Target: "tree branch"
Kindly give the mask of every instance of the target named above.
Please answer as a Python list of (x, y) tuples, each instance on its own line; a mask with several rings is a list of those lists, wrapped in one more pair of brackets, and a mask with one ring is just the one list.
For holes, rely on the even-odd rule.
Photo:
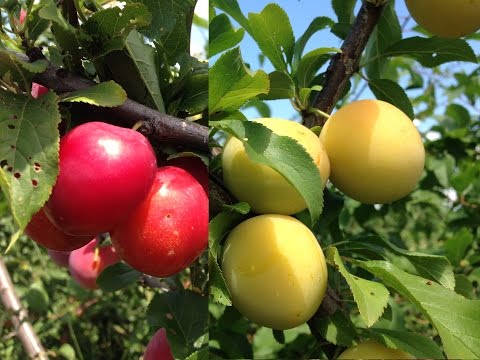
[(6, 310), (12, 314), (11, 320), (15, 328), (16, 334), (20, 340), (26, 352), (30, 359), (41, 360), (48, 360), (48, 357), (36, 334), (33, 329), (32, 325), (27, 320), (27, 312), (20, 302), (16, 293), (10, 276), (1, 256), (0, 257), (0, 298)]
[[(94, 113), (107, 119), (113, 118), (129, 126), (132, 126), (139, 121), (143, 121), (144, 125), (141, 129), (143, 134), (155, 140), (162, 142), (171, 142), (179, 144), (188, 145), (208, 152), (208, 128), (193, 122), (178, 118), (165, 114), (159, 112), (135, 101), (127, 99), (125, 103), (119, 107), (107, 108), (95, 107)], [(54, 66), (50, 66), (45, 72), (35, 75), (33, 80), (38, 83), (51, 89), (60, 94), (88, 88), (97, 84), (89, 80), (68, 72), (63, 69)], [(92, 108), (92, 106), (85, 105), (85, 109)]]
[[(385, 5), (377, 6), (364, 0), (362, 5), (349, 33), (345, 39), (341, 48), (342, 52), (338, 54), (334, 55), (327, 70), (323, 89), (318, 94), (314, 102), (314, 107), (326, 113), (330, 114), (343, 93), (346, 85), (354, 73), (358, 71), (358, 67), (361, 56), (374, 29), (377, 24)], [(327, 119), (314, 114), (306, 114), (304, 118), (305, 125), (310, 128), (315, 126), (322, 125)]]

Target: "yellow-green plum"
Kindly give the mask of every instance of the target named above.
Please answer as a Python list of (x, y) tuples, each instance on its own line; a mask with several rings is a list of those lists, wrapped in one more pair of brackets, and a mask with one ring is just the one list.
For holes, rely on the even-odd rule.
[(407, 195), (414, 189), (422, 174), (425, 160), (425, 150), (419, 133), (411, 120), (400, 110), (391, 104), (377, 100), (360, 100), (344, 106), (330, 117), (325, 124), (320, 134), (320, 139), (326, 149), (330, 162), (331, 169), (330, 180), (338, 189), (350, 197), (363, 203), (369, 204), (382, 203), (390, 203)]
[(350, 348), (344, 351), (336, 360), (345, 359), (380, 359), (389, 360), (393, 359), (397, 360), (406, 359), (416, 359), (413, 356), (401, 350), (397, 349), (392, 349), (378, 343), (371, 341), (366, 341)]
[(447, 38), (459, 38), (475, 32), (480, 28), (480, 0), (405, 0), (406, 4), (409, 11), (414, 20), (425, 29), (435, 35)]
[(314, 234), (301, 222), (290, 216), (271, 214), (256, 216), (241, 223), (231, 231), (226, 240), (221, 265), (225, 279), (231, 294), (233, 305), (247, 318), (260, 325), (281, 330), (292, 328), (302, 324), (309, 320), (321, 304), (325, 294), (327, 283), (327, 268), (323, 252)]
[[(294, 187), (282, 176), (276, 171), (269, 167), (250, 160), (241, 141), (232, 137), (225, 145), (222, 157), (223, 172), (225, 185), (238, 200), (249, 203), (253, 211), (259, 214), (267, 214), (271, 213), (287, 215), (294, 214), (306, 209), (307, 205), (302, 197)], [(255, 120), (271, 130), (275, 134), (283, 136), (289, 136), (301, 144), (312, 158), (320, 172), (323, 186), (327, 183), (330, 171), (329, 161), (324, 148), (316, 135), (303, 125), (289, 120), (272, 118), (263, 118)]]

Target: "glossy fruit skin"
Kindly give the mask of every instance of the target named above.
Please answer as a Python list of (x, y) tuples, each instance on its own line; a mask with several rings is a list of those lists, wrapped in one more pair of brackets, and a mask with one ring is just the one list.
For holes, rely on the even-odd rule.
[(409, 118), (401, 111), (389, 103), (377, 100), (361, 100), (349, 104), (343, 107), (331, 116), (322, 129), (320, 139), (324, 145), (330, 159), (331, 169), (330, 181), (341, 191), (352, 198), (365, 204), (384, 203), (389, 203), (408, 195), (415, 187), (423, 172), (425, 160), (425, 150), (419, 133)]
[(343, 352), (336, 360), (343, 359), (393, 359), (397, 360), (404, 359), (416, 359), (413, 356), (401, 350), (397, 349), (391, 349), (381, 344), (371, 341), (367, 341), (359, 344), (348, 349)]
[(175, 166), (183, 169), (190, 173), (202, 186), (208, 197), (209, 176), (207, 167), (203, 161), (198, 157), (194, 156), (184, 156), (182, 157), (177, 157), (170, 160), (167, 163), (168, 166)]
[(411, 15), (418, 24), (434, 35), (447, 38), (459, 38), (475, 32), (480, 28), (480, 0), (406, 0), (406, 5)]
[(327, 268), (323, 252), (314, 235), (305, 225), (293, 217), (282, 215), (260, 215), (244, 221), (230, 232), (225, 243), (221, 265), (224, 276), (232, 297), (233, 305), (247, 318), (260, 325), (281, 330), (292, 328), (302, 324), (309, 320), (321, 304), (325, 294), (327, 283)]
[[(267, 166), (253, 162), (245, 152), (243, 144), (238, 139), (231, 137), (226, 144), (222, 156), (222, 162), (224, 182), (226, 186), (237, 199), (249, 203), (253, 211), (259, 214), (267, 214), (271, 213), (287, 215), (294, 214), (306, 209), (307, 205), (302, 197), (292, 185), (276, 171)], [(291, 137), (303, 145), (312, 158), (319, 169), (324, 187), (329, 176), (330, 170), (329, 160), (323, 146), (316, 135), (303, 125), (289, 120), (270, 118), (263, 118), (255, 120), (279, 135)]]
[(154, 335), (150, 340), (146, 348), (143, 356), (143, 360), (174, 360), (167, 337), (165, 329), (161, 327)]
[(167, 277), (175, 274), (187, 267), (199, 256), (206, 247), (208, 242), (208, 198), (199, 182), (186, 171), (180, 168), (172, 166), (166, 166), (158, 169), (155, 180), (150, 193), (145, 200), (130, 217), (117, 226), (111, 233), (112, 242), (121, 258), (132, 267), (146, 274), (158, 277)]
[(70, 273), (75, 282), (84, 288), (93, 290), (98, 288), (96, 281), (101, 272), (107, 267), (121, 261), (112, 245), (103, 246), (99, 247), (98, 257), (95, 256), (95, 251), (98, 241), (94, 239), (82, 248), (72, 251), (69, 258), (69, 267)]
[(54, 251), (56, 250), (47, 249), (47, 251), (49, 255), (53, 262), (62, 267), (64, 267), (68, 268), (69, 264), (69, 262), (70, 252)]
[(60, 140), (60, 151), (59, 174), (46, 208), (47, 217), (59, 228), (65, 232), (77, 235), (96, 235), (110, 230), (118, 223), (129, 217), (131, 213), (146, 197), (154, 180), (156, 169), (156, 160), (154, 152), (148, 140), (136, 131), (98, 122), (91, 122), (75, 127)]
[(77, 249), (91, 241), (92, 236), (77, 236), (66, 234), (53, 225), (46, 215), (43, 208), (39, 212), (34, 215), (25, 229), (25, 234), (38, 244), (48, 249), (65, 252)]

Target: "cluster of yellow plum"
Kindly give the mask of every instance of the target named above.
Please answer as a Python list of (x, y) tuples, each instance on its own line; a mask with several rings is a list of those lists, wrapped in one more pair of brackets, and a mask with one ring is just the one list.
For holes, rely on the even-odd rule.
[[(291, 216), (307, 208), (305, 201), (295, 188), (282, 176), (271, 168), (250, 160), (241, 141), (232, 137), (226, 143), (222, 157), (222, 163), (225, 185), (238, 200), (248, 202), (256, 216), (245, 221), (231, 231), (224, 245), (221, 267), (232, 297), (233, 305), (244, 315), (257, 324), (280, 330), (291, 328), (304, 323), (315, 313), (324, 298), (328, 277), (325, 259), (317, 238), (311, 230), (297, 219)], [(400, 199), (412, 191), (423, 172), (425, 153), (420, 135), (410, 119), (401, 111), (392, 105), (379, 100), (360, 100), (345, 106), (331, 116), (318, 136), (309, 129), (296, 122), (272, 118), (255, 120), (278, 135), (291, 137), (303, 146), (320, 172), (321, 183), (317, 185), (324, 187), (329, 179), (335, 187), (350, 197), (364, 203), (387, 203)]]

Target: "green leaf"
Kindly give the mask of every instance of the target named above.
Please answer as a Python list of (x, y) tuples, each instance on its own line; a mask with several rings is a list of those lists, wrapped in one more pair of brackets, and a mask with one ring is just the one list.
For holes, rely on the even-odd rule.
[(242, 26), (245, 30), (251, 34), (250, 24), (247, 18), (243, 14), (236, 0), (214, 0), (214, 6), (223, 11), (229, 15)]
[(358, 307), (361, 316), (363, 320), (368, 327), (372, 326), (381, 316), (387, 306), (389, 296), (389, 292), (382, 283), (366, 280), (350, 274), (345, 267), (336, 248), (334, 247), (327, 248), (326, 257), (337, 269), (346, 280), (352, 292), (355, 301)]
[(269, 79), (270, 83), (270, 88), (268, 94), (265, 95), (261, 94), (258, 97), (262, 100), (292, 99), (295, 95), (295, 85), (292, 78), (288, 74), (279, 71), (275, 71), (268, 74)]
[(471, 231), (467, 228), (463, 227), (450, 236), (448, 238), (445, 243), (445, 253), (447, 257), (453, 265), (458, 265), (465, 256), (467, 251), (474, 242), (474, 237)]
[(246, 215), (244, 206), (240, 203), (231, 207), (230, 209), (223, 211), (212, 219), (209, 224), (209, 247), (215, 260), (218, 258), (219, 254), (218, 254), (220, 243), (222, 240), (230, 230), (241, 222), (246, 219)]
[(216, 260), (216, 258), (210, 249), (209, 256), (209, 276), (210, 294), (212, 297), (214, 302), (227, 306), (232, 306), (231, 295), (220, 267)]
[(456, 293), (461, 295), (468, 299), (474, 299), (476, 298), (475, 293), (475, 291), (472, 283), (469, 278), (465, 275), (461, 274), (459, 274), (455, 276), (455, 289), (454, 289)]
[(204, 348), (200, 350), (193, 353), (186, 358), (186, 360), (208, 360), (209, 358), (209, 350), (208, 348)]
[(58, 99), (54, 92), (50, 92), (36, 100), (30, 98), (24, 95), (15, 95), (0, 89), (0, 185), (9, 203), (18, 231), (13, 234), (9, 247), (10, 249), (29, 222), (32, 216), (40, 210), (49, 197), (58, 173), (58, 163), (59, 139), (58, 126), (61, 120), (58, 108)]
[(48, 60), (45, 59), (37, 60), (31, 63), (29, 62), (19, 61), (17, 58), (17, 63), (21, 64), (23, 68), (31, 73), (40, 73), (44, 72), (47, 68), (49, 64)]
[(447, 189), (450, 185), (450, 177), (454, 174), (455, 168), (455, 158), (448, 153), (444, 153), (441, 158), (437, 158), (432, 156), (427, 157), (426, 166), (427, 169), (432, 171), (440, 184), (442, 186)]
[(125, 41), (125, 47), (130, 57), (134, 63), (145, 86), (158, 111), (165, 113), (165, 107), (160, 88), (155, 61), (156, 54), (154, 48), (144, 43), (140, 34), (136, 30), (132, 30)]
[(341, 311), (337, 311), (326, 318), (322, 317), (317, 319), (315, 316), (309, 321), (320, 333), (326, 340), (336, 345), (349, 346), (353, 345), (353, 341), (357, 336), (356, 330), (349, 317), (348, 317)]
[(174, 358), (179, 358), (184, 359), (190, 354), (198, 350), (196, 345), (201, 346), (198, 340), (205, 336), (205, 334), (208, 329), (208, 297), (200, 295), (188, 290), (179, 290), (160, 293), (156, 294), (147, 309), (147, 319), (151, 327), (162, 327), (166, 329), (168, 341), (170, 345)]
[(249, 18), (252, 36), (257, 43), (262, 52), (271, 62), (276, 70), (283, 71), (287, 71), (287, 64), (291, 64), (293, 55), (294, 42), (295, 42), (293, 31), (288, 16), (285, 12), (279, 5), (271, 3), (266, 6), (259, 14), (250, 13)]
[(209, 26), (209, 57), (212, 57), (219, 53), (231, 48), (235, 46), (242, 40), (244, 36), (245, 30), (241, 28), (236, 31), (231, 24), (230, 20), (227, 15), (223, 14), (219, 14), (212, 19)]
[(62, 344), (58, 350), (58, 354), (64, 357), (65, 359), (70, 360), (75, 360), (76, 358), (75, 351), (73, 347), (69, 344), (65, 343), (67, 344)]
[(392, 264), (384, 261), (368, 261), (364, 262), (358, 261), (357, 264), (380, 279), (388, 286), (393, 288), (417, 306), (431, 321), (436, 328), (442, 340), (443, 346), (448, 358), (459, 358), (464, 359), (480, 357), (480, 301), (467, 299), (451, 290), (427, 279), (414, 275), (408, 274)]
[(26, 293), (22, 299), (27, 303), (29, 310), (39, 313), (43, 313), (49, 310), (49, 297), (44, 285), (41, 281), (37, 281), (30, 285)]
[(302, 109), (308, 109), (310, 106), (310, 96), (313, 90), (318, 92), (322, 90), (322, 87), (317, 85), (318, 86), (314, 86), (311, 88), (301, 88), (298, 94), (298, 98), (299, 98)]
[[(395, 9), (395, 3), (391, 1), (386, 5), (377, 25), (374, 29), (372, 34), (370, 37), (366, 48), (365, 59), (368, 63), (366, 70), (367, 77), (371, 79), (379, 79), (385, 76), (388, 59), (379, 57), (387, 47), (402, 39), (402, 32)], [(372, 58), (372, 62), (368, 61)]]
[(444, 357), (442, 352), (436, 343), (432, 340), (424, 336), (410, 332), (379, 328), (372, 328), (368, 330), (369, 335), (373, 336), (377, 340), (390, 348), (395, 348), (400, 349), (420, 359), (428, 358), (435, 359), (443, 359)]
[(108, 292), (112, 292), (120, 290), (137, 281), (140, 276), (140, 273), (123, 262), (119, 262), (104, 269), (97, 279), (97, 283), (101, 289)]
[(432, 68), (447, 62), (458, 61), (477, 63), (475, 54), (470, 46), (465, 40), (459, 39), (450, 39), (433, 37), (429, 38), (413, 37), (401, 40), (386, 49), (381, 56), (406, 56), (414, 59), (424, 66)]
[(50, 21), (41, 17), (39, 13), (40, 13), (41, 7), (34, 9), (28, 16), (28, 20), (26, 24), (27, 26), (26, 32), (26, 36), (30, 41), (35, 42), (38, 38), (41, 35), (48, 29), (50, 25)]
[(122, 50), (125, 45), (125, 41), (131, 30), (149, 25), (151, 21), (151, 15), (145, 5), (139, 3), (137, 4), (128, 4), (122, 9), (117, 7), (109, 8), (93, 13), (86, 22), (82, 24), (82, 29), (92, 37), (91, 41), (85, 42), (84, 46), (93, 57), (98, 57), (103, 56), (114, 50)]
[(210, 70), (209, 77), (209, 110), (211, 114), (220, 111), (232, 112), (238, 109), (248, 100), (260, 94), (268, 94), (269, 90), (269, 82), (267, 74), (262, 71), (253, 72), (248, 69), (243, 62), (239, 48), (236, 48), (224, 53), (216, 62)]
[(406, 257), (415, 268), (421, 276), (437, 281), (445, 287), (453, 290), (455, 285), (453, 270), (448, 260), (443, 256), (434, 255), (417, 252), (413, 252), (400, 248), (389, 241), (379, 236), (362, 236), (353, 243), (357, 246), (370, 249), (378, 254), (384, 254), (386, 247), (390, 250), (399, 255)]
[(189, 53), (191, 23), (196, 0), (129, 0), (129, 2), (146, 6), (152, 16), (150, 26), (141, 29), (141, 32), (162, 45), (163, 50), (168, 60), (169, 65), (174, 66), (179, 55)]
[(356, 0), (332, 0), (332, 6), (338, 18), (338, 22), (341, 23), (350, 23), (353, 21), (354, 15), (354, 10), (356, 2)]
[(294, 54), (292, 68), (292, 72), (294, 73), (301, 58), (306, 45), (309, 39), (317, 32), (326, 28), (333, 26), (334, 22), (333, 20), (327, 17), (315, 17), (310, 24), (307, 29), (304, 33), (296, 42), (294, 48)]
[(393, 105), (405, 113), (409, 118), (413, 120), (414, 116), (413, 107), (408, 97), (402, 87), (395, 82), (391, 80), (383, 79), (371, 79), (367, 81), (371, 90), (374, 94), (378, 100), (382, 100), (387, 102)]
[(225, 131), (234, 136), (242, 142), (249, 158), (258, 163), (268, 166), (276, 171), (292, 184), (304, 199), (310, 212), (311, 225), (315, 224), (318, 220), (321, 214), (323, 206), (323, 198), (322, 181), (319, 171), (312, 159), (303, 146), (293, 139), (289, 137), (276, 135), (269, 129), (258, 123), (248, 121), (232, 120), (211, 122), (211, 126), (216, 127)]
[(208, 107), (208, 97), (209, 75), (206, 73), (199, 74), (193, 75), (185, 85), (181, 102), (178, 106), (178, 110), (182, 110), (187, 112), (190, 114), (195, 114), (200, 113)]
[(107, 107), (114, 107), (122, 105), (127, 98), (127, 95), (120, 85), (117, 84), (113, 81), (108, 81), (83, 90), (80, 90), (69, 93), (61, 98), (61, 102), (82, 102), (98, 106)]
[(42, 19), (49, 20), (53, 21), (64, 29), (70, 32), (75, 32), (75, 28), (71, 25), (68, 22), (63, 16), (60, 10), (56, 5), (53, 0), (45, 0), (45, 5), (39, 10), (38, 14)]
[(334, 48), (320, 48), (313, 50), (303, 56), (300, 61), (297, 68), (297, 72), (295, 74), (295, 78), (297, 79), (297, 83), (298, 87), (302, 88), (307, 88), (312, 80), (323, 65), (331, 58), (332, 54), (340, 52), (340, 49)]

